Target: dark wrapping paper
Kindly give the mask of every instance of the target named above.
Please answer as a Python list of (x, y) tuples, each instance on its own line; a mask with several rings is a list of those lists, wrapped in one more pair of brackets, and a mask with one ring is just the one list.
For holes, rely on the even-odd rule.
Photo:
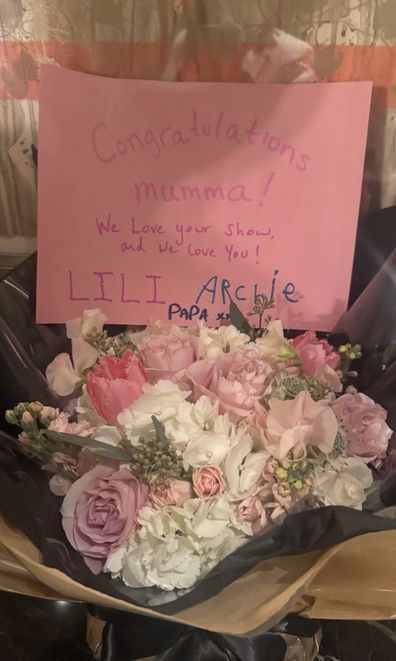
[[(293, 635), (301, 637), (312, 637), (319, 631), (320, 623), (316, 620), (305, 620), (296, 616), (290, 616), (286, 618), (270, 631), (248, 637), (227, 636), (212, 632), (195, 629), (191, 627), (159, 621), (152, 618), (127, 615), (121, 612), (115, 613), (103, 609), (100, 613), (101, 617), (112, 621), (107, 623), (103, 632), (102, 661), (130, 661), (148, 656), (156, 655), (157, 661), (221, 661), (283, 661), (287, 647), (283, 634)], [(133, 652), (131, 645), (133, 639)]]

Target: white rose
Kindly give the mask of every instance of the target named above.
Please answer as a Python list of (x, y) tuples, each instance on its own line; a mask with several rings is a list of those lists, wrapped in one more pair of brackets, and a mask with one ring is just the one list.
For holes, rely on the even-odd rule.
[(314, 484), (314, 492), (324, 501), (325, 505), (339, 505), (358, 509), (362, 509), (362, 505), (366, 498), (365, 489), (369, 488), (374, 480), (371, 471), (366, 464), (355, 458), (348, 458), (336, 461), (326, 465), (325, 469), (319, 469), (316, 474)]
[(182, 391), (176, 384), (169, 380), (160, 380), (155, 385), (147, 384), (143, 385), (143, 393), (133, 404), (118, 415), (117, 420), (120, 425), (125, 428), (127, 437), (132, 443), (136, 443), (140, 437), (154, 432), (152, 416), (155, 416), (160, 422), (164, 423), (176, 415), (179, 405), (190, 395), (190, 391)]

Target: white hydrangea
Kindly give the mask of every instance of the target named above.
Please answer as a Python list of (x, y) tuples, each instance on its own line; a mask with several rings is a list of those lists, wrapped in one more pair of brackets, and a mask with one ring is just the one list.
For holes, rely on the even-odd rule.
[(211, 359), (216, 358), (224, 354), (241, 347), (250, 342), (250, 337), (247, 335), (240, 332), (232, 325), (226, 326), (222, 326), (217, 329), (213, 328), (209, 328), (203, 325), (199, 325), (199, 337), (205, 347), (206, 357)]
[(218, 402), (214, 403), (206, 396), (202, 396), (193, 404), (184, 400), (178, 407), (176, 415), (170, 419), (165, 424), (165, 431), (167, 436), (172, 442), (174, 446), (182, 449), (186, 446), (190, 439), (205, 430), (212, 429), (215, 422), (218, 417)]
[(190, 391), (184, 391), (180, 389), (178, 385), (169, 380), (160, 380), (154, 385), (146, 383), (143, 387), (143, 393), (134, 403), (119, 414), (117, 418), (118, 423), (124, 428), (127, 437), (132, 444), (136, 444), (140, 437), (151, 435), (154, 431), (152, 416), (155, 416), (160, 422), (164, 423), (176, 416), (180, 404), (190, 395)]
[(231, 440), (229, 436), (223, 433), (216, 433), (209, 431), (205, 432), (201, 432), (189, 441), (183, 453), (183, 464), (186, 471), (190, 466), (194, 468), (210, 464), (219, 465), (224, 459), (228, 453), (231, 447)]
[[(227, 413), (223, 415), (218, 414), (218, 403), (214, 403), (206, 396), (202, 396), (194, 404), (184, 401), (179, 405), (176, 415), (165, 423), (165, 433), (175, 448), (182, 453), (185, 471), (191, 467), (196, 468), (209, 464), (220, 465), (233, 447), (247, 435), (245, 423), (237, 425), (231, 422)], [(251, 448), (251, 440), (249, 436), (250, 444)]]
[(199, 577), (201, 572), (201, 563), (200, 558), (191, 548), (187, 539), (183, 537), (170, 537), (163, 540), (156, 539), (149, 535), (147, 539), (130, 551), (126, 558), (126, 563), (122, 572), (122, 578), (125, 584), (135, 588), (156, 586), (164, 590), (183, 589), (192, 587)]
[(108, 559), (107, 569), (121, 575), (124, 582), (131, 587), (144, 587), (157, 586), (164, 590), (183, 589), (192, 587), (196, 581), (207, 573), (222, 559), (241, 545), (245, 540), (245, 536), (232, 524), (235, 516), (232, 506), (223, 495), (222, 497), (205, 502), (198, 499), (190, 499), (181, 507), (167, 507), (161, 510), (155, 510), (149, 507), (143, 508), (139, 515), (140, 530), (131, 537), (128, 549), (114, 552)]

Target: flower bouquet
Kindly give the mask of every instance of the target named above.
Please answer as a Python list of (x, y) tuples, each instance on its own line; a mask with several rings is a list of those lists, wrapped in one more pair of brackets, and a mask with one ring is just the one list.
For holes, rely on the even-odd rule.
[[(46, 368), (49, 387), (63, 400), (63, 410), (40, 402), (21, 403), (6, 412), (7, 421), (20, 427), (19, 446), (50, 475), (47, 501), (55, 494), (56, 507), (68, 543), (62, 542), (63, 554), (52, 554), (51, 564), (80, 577), (69, 557), (71, 546), (83, 560), (93, 578), (88, 583), (167, 613), (206, 599), (267, 556), (319, 548), (365, 531), (387, 529), (392, 522), (359, 511), (376, 498), (372, 472), (384, 461), (391, 432), (386, 423), (386, 411), (349, 383), (356, 375), (350, 363), (360, 357), (360, 346), (346, 343), (336, 348), (310, 331), (287, 340), (280, 321), (262, 317), (271, 303), (264, 299), (257, 302), (253, 313), (259, 316), (258, 328), (251, 326), (232, 303), (230, 325), (215, 329), (200, 325), (186, 329), (158, 322), (137, 333), (129, 330), (111, 337), (103, 328), (105, 317), (99, 310), (91, 310), (66, 325), (73, 351), (59, 354)], [(342, 521), (344, 530), (334, 537), (334, 520)], [(107, 575), (105, 583), (94, 583), (103, 574)]]
[[(282, 334), (280, 322), (259, 319), (260, 333), (233, 309), (233, 328), (171, 329), (155, 324), (140, 335), (109, 327), (107, 337), (102, 330), (103, 318), (85, 314), (82, 322), (67, 325), (68, 340), (62, 326), (35, 326), (32, 287), (35, 281), (33, 256), (0, 283), (0, 364), (3, 407), (13, 409), (20, 398), (25, 401), (8, 418), (22, 426), (20, 441), (0, 431), (0, 535), (3, 547), (31, 578), (27, 588), (47, 595), (49, 588), (66, 597), (93, 604), (100, 618), (106, 620), (103, 658), (138, 658), (169, 650), (167, 658), (185, 661), (193, 644), (210, 650), (211, 658), (255, 658), (284, 659), (284, 653), (273, 648), (276, 634), (267, 631), (293, 610), (321, 617), (385, 618), (393, 615), (396, 586), (391, 572), (395, 545), (394, 520), (384, 517), (383, 469), (393, 457), (389, 453), (380, 467), (388, 436), (384, 410), (355, 395), (352, 384), (387, 406), (394, 424), (390, 357), (386, 362), (377, 348), (388, 351), (393, 335), (389, 321), (394, 285), (387, 265), (381, 280), (381, 298), (374, 296), (375, 317), (361, 318), (373, 308), (372, 295), (352, 307), (344, 326), (353, 343), (363, 341), (368, 350), (357, 363), (359, 377), (357, 381), (350, 364), (360, 348), (348, 346), (347, 337), (327, 338), (336, 349), (310, 334), (289, 340)], [(184, 557), (202, 570), (201, 576), (191, 588), (128, 587), (126, 557), (143, 545), (143, 532), (154, 549), (162, 550), (165, 538), (182, 550), (181, 533), (142, 522), (144, 511), (160, 516), (180, 508), (191, 543)], [(300, 392), (308, 393), (314, 404), (332, 410), (338, 422), (332, 450), (316, 449), (308, 428), (292, 431), (301, 442), (292, 443), (285, 456), (275, 455), (270, 447), (282, 430), (266, 425), (273, 403), (292, 403)], [(230, 439), (226, 456), (238, 440), (251, 445), (230, 482), (231, 462), (205, 459), (204, 466), (219, 466), (224, 484), (212, 471), (194, 484), (193, 475), (203, 466), (184, 467), (183, 456), (194, 430), (222, 434), (211, 417), (203, 424), (203, 413), (217, 407)], [(71, 545), (61, 524), (68, 528), (65, 497), (97, 465), (115, 472), (127, 468), (128, 481), (114, 480), (108, 493), (90, 494), (84, 484), (68, 523), (73, 545), (85, 539), (84, 554)], [(170, 480), (143, 479), (144, 456), (136, 456), (140, 438), (159, 444), (163, 435), (177, 455), (175, 474), (165, 467)], [(136, 409), (137, 402), (161, 381), (169, 381), (181, 406), (173, 404), (168, 418), (162, 405)], [(188, 500), (201, 509), (226, 502), (225, 518), (206, 519), (218, 532), (211, 538), (192, 510), (186, 518)], [(259, 372), (238, 368), (241, 353), (254, 352)], [(308, 461), (311, 470), (293, 479), (290, 470), (295, 461)], [(184, 493), (170, 489), (171, 480), (181, 480), (191, 496), (180, 506)], [(117, 406), (141, 426), (114, 421)], [(362, 468), (363, 485), (347, 467), (355, 459)], [(141, 575), (146, 582), (149, 566), (160, 565), (159, 556), (142, 567)], [(209, 398), (199, 420), (195, 419), (199, 398)], [(262, 471), (255, 462), (263, 459), (263, 452), (274, 458)], [(355, 407), (336, 412), (348, 394)], [(128, 492), (132, 493), (136, 519), (131, 524)], [(393, 485), (386, 493), (386, 506), (395, 503)], [(239, 547), (221, 560), (226, 544)], [(326, 474), (333, 479), (325, 490), (319, 486)], [(300, 617), (293, 633), (304, 635)], [(255, 483), (273, 493), (256, 493)], [(96, 558), (85, 552), (96, 543)], [(85, 538), (85, 524), (96, 538)], [(234, 500), (235, 484), (243, 498)], [(51, 361), (47, 374), (51, 389), (42, 373)], [(195, 492), (202, 487), (208, 501)], [(130, 475), (135, 460), (136, 481)], [(374, 354), (379, 366), (370, 367)], [(122, 399), (129, 390), (131, 400)], [(142, 495), (144, 506), (137, 511)]]

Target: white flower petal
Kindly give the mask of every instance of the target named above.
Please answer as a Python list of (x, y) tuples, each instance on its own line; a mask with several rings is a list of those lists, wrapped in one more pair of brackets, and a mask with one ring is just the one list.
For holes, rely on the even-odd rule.
[(95, 430), (93, 437), (96, 441), (117, 447), (120, 445), (122, 437), (116, 426), (102, 425)]

